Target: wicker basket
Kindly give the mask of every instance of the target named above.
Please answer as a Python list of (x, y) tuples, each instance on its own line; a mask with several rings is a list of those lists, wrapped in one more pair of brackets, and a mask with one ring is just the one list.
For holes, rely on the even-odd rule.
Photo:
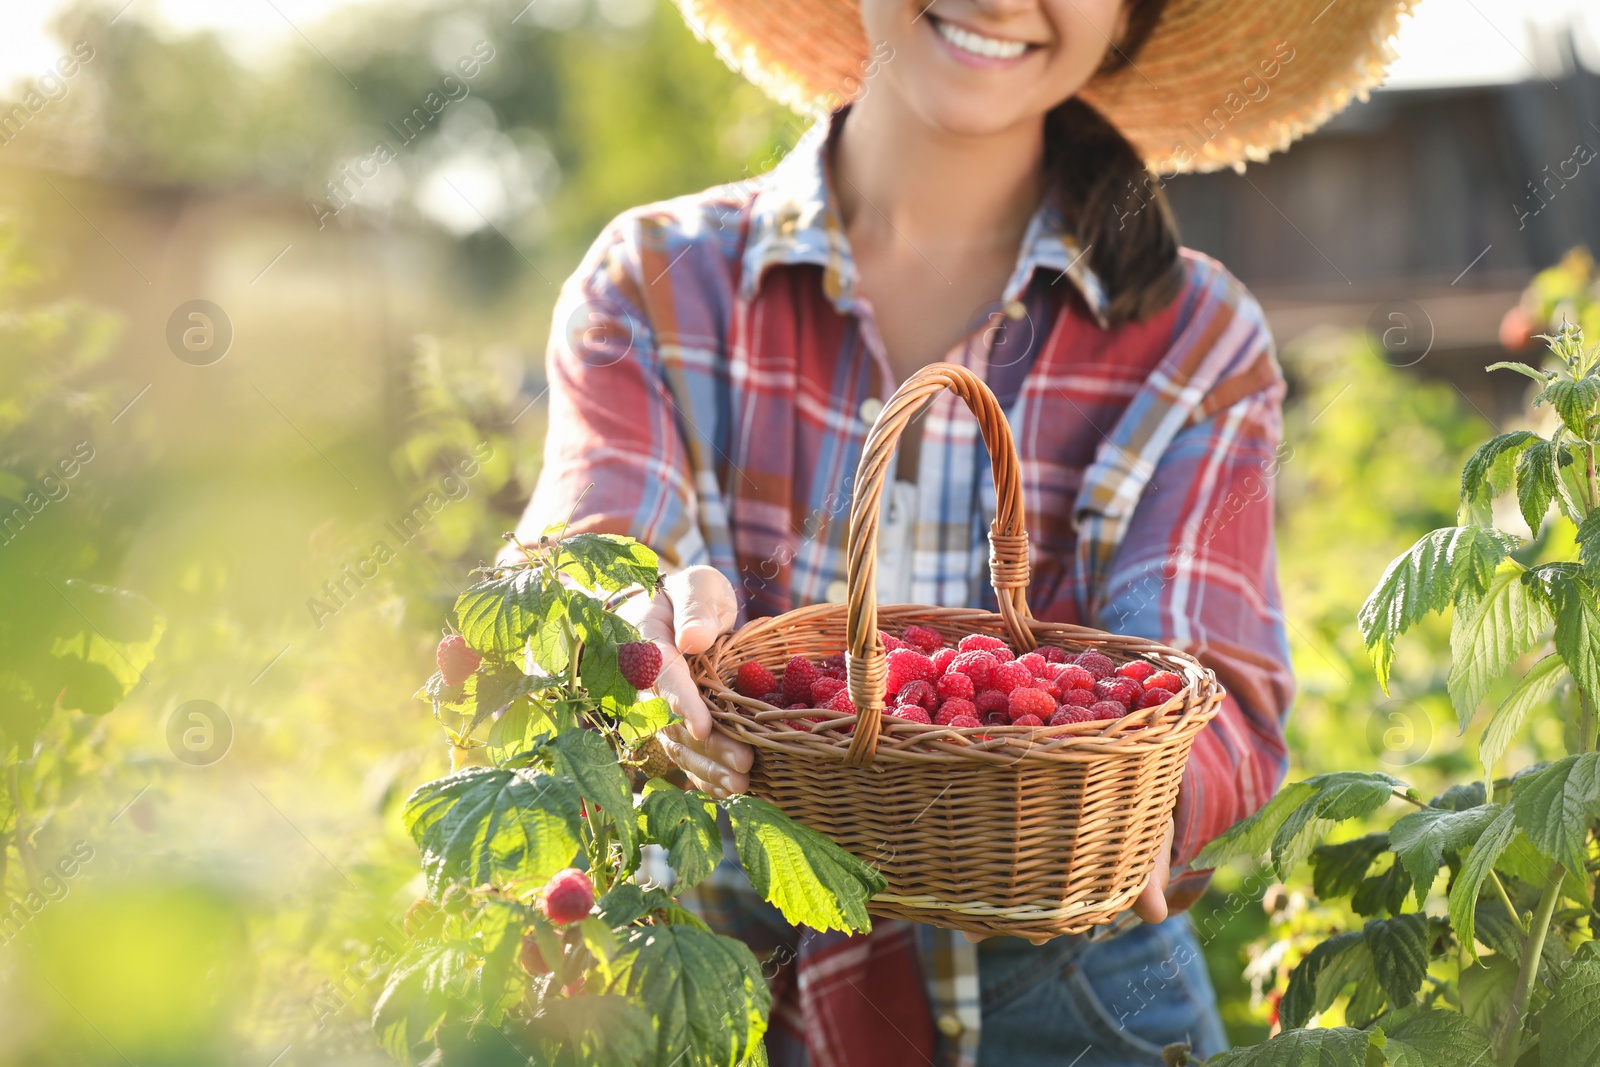
[[(850, 519), (847, 604), (810, 606), (748, 624), (691, 659), (691, 668), (721, 730), (755, 747), (750, 790), (879, 869), (888, 885), (869, 905), (874, 914), (976, 932), (1036, 938), (1078, 932), (1112, 921), (1136, 899), (1157, 858), (1193, 739), (1216, 712), (1223, 693), (1213, 674), (1188, 655), (1153, 642), (1072, 625), (1035, 621), (1027, 608), (1028, 560), (1017, 455), (1001, 407), (985, 384), (965, 367), (938, 362), (910, 377), (883, 409), (863, 447)], [(1048, 643), (1074, 652), (1094, 648), (1121, 662), (1140, 656), (1179, 674), (1188, 684), (1171, 702), (1114, 720), (1049, 727), (947, 728), (883, 717), (886, 664), (878, 628), (896, 632), (915, 622), (954, 640), (970, 633), (992, 633), (1020, 652)], [(900, 432), (945, 387), (959, 395), (975, 413), (991, 457), (998, 505), (990, 533), (990, 569), (1000, 611), (875, 604), (877, 536), (882, 488)], [(820, 658), (846, 650), (849, 691), (859, 713), (809, 712), (818, 722), (794, 725), (795, 714), (743, 696), (730, 687), (739, 664), (754, 659), (776, 672), (794, 655)]]

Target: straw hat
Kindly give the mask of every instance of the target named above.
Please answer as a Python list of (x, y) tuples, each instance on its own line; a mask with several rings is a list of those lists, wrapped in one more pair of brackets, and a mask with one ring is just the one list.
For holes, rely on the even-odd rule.
[[(1160, 21), (1130, 65), (1092, 79), (1080, 95), (1109, 118), (1159, 174), (1214, 170), (1261, 160), (1321, 125), (1355, 98), (1364, 100), (1395, 56), (1390, 40), (1416, 0), (1169, 0)], [(820, 112), (854, 97), (885, 58), (869, 46), (862, 29), (857, 0), (675, 0), (691, 26), (730, 65), (774, 99), (800, 112)]]

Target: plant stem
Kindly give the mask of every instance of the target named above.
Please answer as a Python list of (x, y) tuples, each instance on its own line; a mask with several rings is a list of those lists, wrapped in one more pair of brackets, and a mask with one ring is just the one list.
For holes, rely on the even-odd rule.
[(1580, 751), (1591, 752), (1595, 750), (1597, 739), (1597, 718), (1595, 703), (1579, 688), (1580, 712), (1579, 733)]
[(1510, 1067), (1518, 1051), (1523, 1016), (1537, 975), (1545, 940), (1559, 896), (1565, 870), (1559, 863), (1552, 867), (1532, 920), (1524, 946), (1520, 968), (1508, 1016), (1497, 1043), (1496, 1058), (1504, 1067)]
[(1517, 909), (1513, 905), (1505, 888), (1497, 873), (1491, 869), (1489, 873), (1489, 877), (1503, 905), (1518, 928), (1525, 935), (1529, 932)]

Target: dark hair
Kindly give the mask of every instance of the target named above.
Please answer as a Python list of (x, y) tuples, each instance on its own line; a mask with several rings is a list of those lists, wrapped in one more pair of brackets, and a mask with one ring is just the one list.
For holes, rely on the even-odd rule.
[[(1045, 162), (1049, 185), (1068, 228), (1075, 234), (1087, 260), (1105, 288), (1111, 323), (1144, 319), (1166, 307), (1177, 294), (1182, 283), (1178, 229), (1157, 177), (1151, 173), (1129, 140), (1089, 104), (1074, 96), (1051, 110), (1045, 121)], [(1108, 54), (1098, 73), (1107, 73), (1129, 65), (1161, 17), (1167, 0), (1128, 0), (1128, 22), (1123, 38)]]

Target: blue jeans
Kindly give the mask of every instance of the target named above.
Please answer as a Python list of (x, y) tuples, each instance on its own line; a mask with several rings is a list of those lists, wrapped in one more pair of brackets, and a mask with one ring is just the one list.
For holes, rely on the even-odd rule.
[(1210, 1056), (1228, 1047), (1204, 959), (1187, 917), (1180, 915), (1156, 926), (1140, 925), (1117, 937), (1096, 943), (1066, 937), (1037, 947), (1021, 939), (997, 938), (980, 944), (979, 981), (982, 1015), (979, 1063), (983, 1067), (1160, 1067), (1162, 1045), (1188, 1040), (1197, 1056)]

